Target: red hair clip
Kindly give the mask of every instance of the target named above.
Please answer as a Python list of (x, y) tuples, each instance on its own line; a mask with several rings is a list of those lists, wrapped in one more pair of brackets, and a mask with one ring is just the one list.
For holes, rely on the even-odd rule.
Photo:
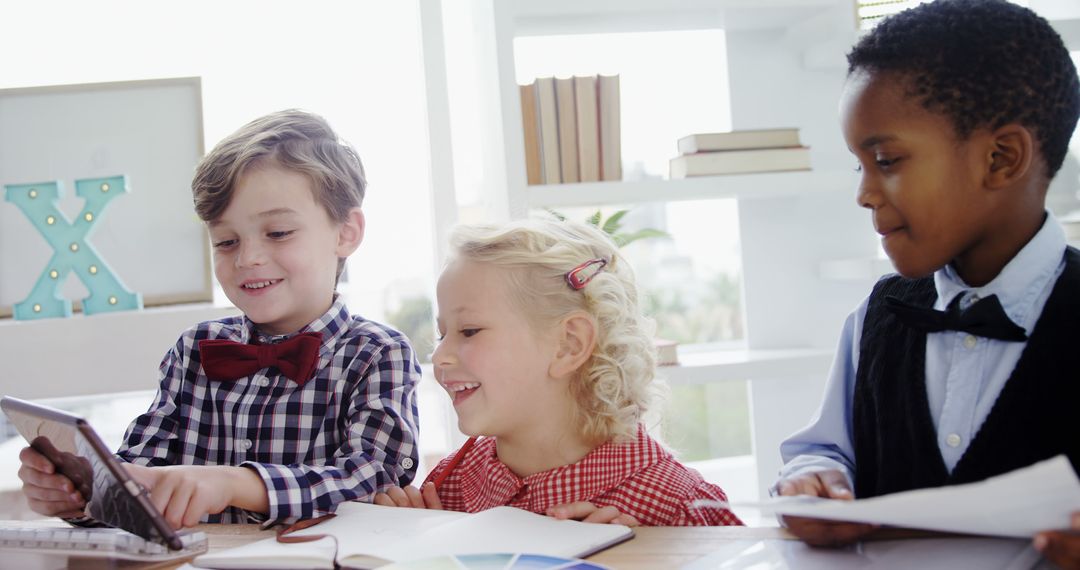
[(598, 273), (607, 265), (608, 261), (602, 258), (597, 258), (585, 262), (577, 266), (565, 275), (566, 280), (570, 287), (576, 290), (580, 290)]

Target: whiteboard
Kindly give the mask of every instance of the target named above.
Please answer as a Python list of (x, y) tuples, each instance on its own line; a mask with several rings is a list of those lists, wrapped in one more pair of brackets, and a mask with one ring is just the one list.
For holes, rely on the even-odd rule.
[[(83, 200), (75, 196), (75, 179), (127, 175), (128, 193), (110, 202), (88, 240), (129, 290), (142, 294), (145, 306), (212, 300), (208, 241), (204, 226), (194, 212), (190, 184), (197, 163), (204, 153), (200, 78), (169, 79), (0, 90), (0, 316), (11, 316), (12, 305), (27, 297), (51, 256), (53, 251), (16, 204), (5, 201), (2, 186), (59, 181), (63, 193), (58, 206), (70, 220), (79, 214)], [(73, 301), (77, 311), (88, 290), (72, 272), (60, 289), (62, 296)]]

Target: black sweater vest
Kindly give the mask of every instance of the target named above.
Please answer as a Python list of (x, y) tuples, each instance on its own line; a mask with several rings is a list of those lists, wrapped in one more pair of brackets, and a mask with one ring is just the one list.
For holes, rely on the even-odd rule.
[(925, 380), (926, 334), (903, 325), (884, 305), (884, 298), (890, 294), (917, 306), (932, 307), (937, 296), (932, 277), (913, 280), (893, 275), (878, 281), (869, 299), (860, 345), (860, 351), (853, 402), (853, 439), (855, 455), (855, 493), (859, 499), (914, 489), (972, 482), (1017, 469), (1062, 453), (1068, 456), (1074, 469), (1080, 472), (1080, 285), (1080, 252), (1068, 247), (1064, 272), (1058, 279), (1014, 369), (985, 420), (951, 474), (941, 456), (929, 408)]

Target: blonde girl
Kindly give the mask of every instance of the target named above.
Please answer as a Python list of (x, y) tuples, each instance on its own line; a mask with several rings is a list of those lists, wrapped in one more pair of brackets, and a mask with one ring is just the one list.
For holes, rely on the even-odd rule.
[(641, 315), (633, 272), (606, 234), (587, 224), (550, 220), (521, 220), (500, 227), (472, 226), (459, 227), (452, 236), (452, 257), (441, 276), (437, 289), (440, 342), (432, 357), (436, 379), (452, 398), (461, 431), (472, 439), (436, 466), (420, 488), (394, 488), (376, 496), (377, 504), (473, 512), (506, 505), (563, 518), (634, 525), (711, 525), (742, 524), (726, 509), (693, 507), (696, 499), (727, 500), (723, 491), (680, 463), (647, 433), (642, 421), (656, 393), (651, 322)]

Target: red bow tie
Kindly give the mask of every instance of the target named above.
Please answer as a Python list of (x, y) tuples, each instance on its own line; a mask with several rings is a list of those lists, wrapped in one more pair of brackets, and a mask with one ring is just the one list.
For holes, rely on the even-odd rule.
[(219, 381), (229, 381), (252, 375), (259, 370), (270, 367), (276, 367), (285, 375), (301, 386), (312, 377), (318, 360), (319, 348), (322, 341), (322, 334), (318, 332), (309, 332), (299, 334), (280, 343), (267, 345), (245, 344), (223, 339), (205, 340), (198, 341), (203, 369), (209, 379)]

